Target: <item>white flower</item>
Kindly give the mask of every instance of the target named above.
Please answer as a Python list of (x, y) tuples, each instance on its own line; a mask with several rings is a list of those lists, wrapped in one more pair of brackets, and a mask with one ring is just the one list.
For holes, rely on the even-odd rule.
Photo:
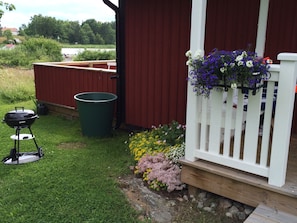
[(253, 61), (252, 60), (248, 60), (245, 64), (248, 68), (249, 66), (249, 68), (254, 66)]
[(189, 50), (185, 53), (186, 57), (190, 57), (192, 54), (190, 50)]
[(232, 83), (231, 86), (232, 89), (236, 89), (237, 88), (237, 84), (236, 83)]
[(200, 50), (198, 50), (194, 53), (193, 58), (197, 58), (198, 59), (203, 57), (203, 52)]
[(245, 63), (242, 61), (238, 61), (237, 65), (240, 66), (241, 66)]
[(237, 60), (237, 62), (242, 60), (243, 58), (243, 56), (242, 55), (238, 55), (235, 60), (236, 62)]
[(221, 73), (223, 73), (227, 70), (226, 69), (225, 67), (221, 67), (220, 70)]
[(253, 67), (253, 61), (252, 60), (248, 60), (247, 62), (246, 60), (246, 66), (249, 68)]
[(230, 63), (230, 67), (233, 68), (235, 65), (235, 63)]
[(247, 52), (245, 51), (243, 51), (241, 55), (242, 57), (246, 57), (247, 56)]
[(191, 60), (187, 60), (186, 63), (187, 66), (191, 65), (192, 60), (191, 62)]

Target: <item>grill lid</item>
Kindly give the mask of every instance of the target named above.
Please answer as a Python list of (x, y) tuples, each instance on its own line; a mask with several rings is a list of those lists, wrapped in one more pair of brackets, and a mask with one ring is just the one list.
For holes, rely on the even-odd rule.
[(10, 111), (7, 113), (6, 113), (3, 121), (8, 125), (11, 127), (27, 127), (33, 124), (33, 123), (38, 116), (38, 115), (35, 114), (33, 110), (24, 109), (24, 107), (21, 107), (21, 109), (17, 107), (16, 106), (15, 110)]

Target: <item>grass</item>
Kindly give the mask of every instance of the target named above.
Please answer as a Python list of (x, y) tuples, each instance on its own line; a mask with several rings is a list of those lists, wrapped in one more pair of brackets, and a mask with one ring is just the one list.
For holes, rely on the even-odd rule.
[(90, 49), (94, 48), (99, 49), (115, 49), (115, 45), (110, 44), (106, 45), (90, 44), (61, 44), (62, 46), (62, 48), (86, 48)]
[[(42, 222), (46, 223), (51, 222), (67, 223), (71, 222), (137, 222), (137, 213), (132, 208), (119, 188), (117, 182), (117, 178), (128, 173), (128, 167), (133, 162), (125, 143), (129, 135), (125, 132), (119, 131), (114, 132), (113, 138), (92, 138), (82, 137), (78, 120), (66, 120), (60, 117), (50, 115), (39, 117), (32, 126), (38, 145), (42, 147), (45, 155), (40, 161), (19, 165), (10, 165), (0, 164), (0, 210), (1, 222)], [(7, 156), (14, 143), (9, 136), (14, 134), (14, 129), (3, 123), (0, 127), (0, 158)], [(5, 113), (17, 107), (23, 106), (28, 109), (36, 109), (33, 100), (11, 103), (0, 101), (0, 116), (4, 117)], [(32, 140), (20, 142), (21, 152), (37, 151)], [(20, 133), (27, 133), (28, 129), (23, 129)]]
[(0, 99), (2, 102), (9, 103), (13, 103), (21, 101), (28, 100), (31, 98), (34, 98), (35, 92), (34, 78), (33, 74), (33, 70), (25, 69), (2, 68), (0, 68)]

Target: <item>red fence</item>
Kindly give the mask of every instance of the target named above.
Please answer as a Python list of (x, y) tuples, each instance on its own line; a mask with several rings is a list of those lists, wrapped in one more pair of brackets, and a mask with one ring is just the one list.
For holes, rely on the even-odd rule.
[(81, 63), (76, 65), (76, 67), (71, 66), (67, 66), (64, 64), (38, 63), (34, 65), (35, 84), (36, 92), (36, 100), (59, 105), (61, 105), (75, 108), (76, 106), (74, 98), (73, 98), (75, 94), (82, 92), (90, 92), (94, 91), (99, 92), (103, 91), (106, 92), (116, 93), (116, 79), (110, 79), (111, 76), (115, 75), (115, 70), (110, 70), (99, 68), (93, 68), (100, 66), (99, 64), (85, 63), (84, 65)]

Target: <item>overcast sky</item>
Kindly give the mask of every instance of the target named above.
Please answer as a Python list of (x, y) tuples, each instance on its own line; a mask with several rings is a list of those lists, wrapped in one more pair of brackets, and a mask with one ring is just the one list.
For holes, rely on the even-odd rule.
[[(114, 11), (104, 4), (102, 0), (4, 0), (4, 1), (15, 5), (16, 10), (12, 11), (5, 11), (3, 16), (1, 20), (1, 27), (18, 28), (23, 24), (28, 25), (32, 16), (38, 15), (54, 17), (58, 20), (79, 21), (80, 23), (88, 19), (94, 19), (98, 21), (105, 22), (115, 21), (115, 15)], [(109, 0), (116, 5), (118, 4), (118, 0)]]

